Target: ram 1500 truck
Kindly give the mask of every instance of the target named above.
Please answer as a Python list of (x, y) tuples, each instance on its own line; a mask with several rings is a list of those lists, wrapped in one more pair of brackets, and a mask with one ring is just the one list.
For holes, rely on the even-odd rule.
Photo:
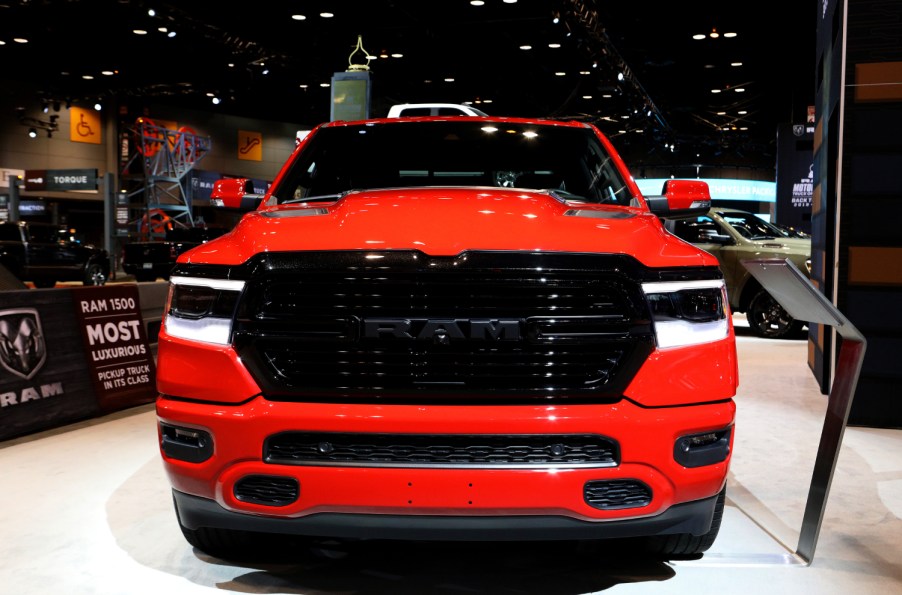
[(656, 555), (699, 554), (712, 546), (720, 527), (731, 455), (738, 376), (734, 334), (721, 271), (713, 256), (665, 231), (660, 217), (707, 212), (711, 199), (704, 181), (668, 180), (660, 196), (643, 196), (609, 139), (590, 123), (457, 115), (322, 123), (301, 141), (264, 195), (248, 194), (245, 179), (220, 180), (212, 193), (214, 205), (253, 207), (229, 233), (178, 256), (158, 344), (157, 413), (161, 453), (181, 530), (189, 543), (216, 556), (280, 535), (315, 539), (496, 540), (585, 540), (629, 538)]

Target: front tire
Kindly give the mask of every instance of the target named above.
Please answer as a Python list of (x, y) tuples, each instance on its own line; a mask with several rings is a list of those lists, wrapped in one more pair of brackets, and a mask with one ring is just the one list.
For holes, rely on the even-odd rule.
[(689, 556), (701, 554), (709, 549), (713, 544), (720, 530), (725, 503), (726, 486), (718, 495), (710, 529), (707, 533), (699, 536), (688, 534), (663, 535), (646, 538), (644, 550), (648, 553), (664, 557), (677, 556)]
[(746, 315), (751, 330), (758, 336), (763, 338), (778, 339), (785, 338), (796, 335), (801, 332), (804, 323), (796, 320), (766, 291), (762, 289), (754, 296), (749, 304)]

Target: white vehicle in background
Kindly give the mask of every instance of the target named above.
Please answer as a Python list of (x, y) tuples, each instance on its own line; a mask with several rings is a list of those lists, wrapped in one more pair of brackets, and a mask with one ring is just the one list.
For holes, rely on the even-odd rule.
[(398, 104), (391, 107), (387, 115), (388, 118), (429, 116), (488, 116), (485, 112), (471, 106), (458, 104), (446, 103), (408, 103), (406, 104)]

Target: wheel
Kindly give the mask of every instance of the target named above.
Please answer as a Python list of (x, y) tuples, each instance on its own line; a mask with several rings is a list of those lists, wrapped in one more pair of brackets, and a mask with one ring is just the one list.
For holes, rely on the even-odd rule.
[(56, 284), (56, 280), (52, 279), (37, 279), (32, 282), (36, 288), (53, 288)]
[(91, 262), (85, 268), (83, 284), (87, 286), (100, 286), (105, 285), (107, 278), (103, 268), (101, 264), (95, 262)]
[(286, 559), (294, 560), (296, 554), (304, 552), (318, 559), (337, 559), (344, 556), (341, 550), (329, 542), (321, 543), (317, 540), (292, 535), (258, 533), (247, 531), (205, 527), (191, 529), (182, 524), (177, 503), (173, 496), (173, 502), (179, 526), (184, 537), (189, 544), (207, 554), (218, 558), (249, 563), (255, 561), (277, 562)]
[(804, 323), (793, 319), (784, 309), (769, 293), (762, 289), (754, 296), (749, 304), (746, 315), (751, 330), (760, 337), (776, 339), (797, 335), (802, 329)]
[(648, 553), (665, 557), (672, 556), (684, 556), (700, 554), (708, 550), (714, 542), (720, 530), (725, 503), (726, 486), (718, 495), (710, 529), (707, 533), (699, 536), (688, 534), (681, 534), (654, 536), (646, 539), (644, 543), (644, 550)]

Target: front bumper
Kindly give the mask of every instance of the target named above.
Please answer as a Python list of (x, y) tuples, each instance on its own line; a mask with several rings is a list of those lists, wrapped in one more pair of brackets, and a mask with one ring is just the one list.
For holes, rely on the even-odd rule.
[[(359, 536), (371, 530), (404, 538), (480, 539), (507, 532), (523, 539), (569, 539), (676, 533), (703, 534), (709, 530), (714, 500), (725, 484), (730, 458), (695, 467), (682, 466), (675, 458), (675, 447), (683, 436), (732, 427), (736, 407), (732, 400), (688, 407), (644, 408), (625, 400), (612, 405), (525, 406), (485, 406), (349, 405), (273, 402), (259, 396), (241, 405), (204, 404), (160, 396), (156, 404), (160, 423), (200, 431), (212, 441), (208, 456), (175, 458), (163, 454), (164, 465), (175, 493), (181, 521), (187, 528), (216, 527), (339, 537)], [(458, 433), (494, 435), (595, 434), (615, 439), (620, 453), (619, 464), (599, 467), (542, 465), (492, 468), (431, 465), (388, 466), (272, 464), (263, 461), (263, 441), (277, 433), (301, 430), (312, 432), (371, 433), (376, 429), (382, 434), (454, 435)], [(649, 497), (639, 505), (602, 509), (587, 502), (586, 489), (592, 483), (625, 481), (648, 487)], [(240, 482), (261, 477), (297, 484), (297, 494), (286, 503), (267, 505), (241, 498)]]
[(554, 515), (465, 516), (339, 513), (317, 513), (303, 517), (289, 519), (255, 516), (227, 510), (214, 501), (172, 490), (180, 524), (191, 530), (207, 527), (258, 532), (344, 539), (364, 539), (377, 537), (381, 539), (462, 541), (490, 540), (499, 541), (607, 539), (672, 534), (704, 534), (710, 529), (718, 496), (674, 506), (657, 516), (598, 523)]

